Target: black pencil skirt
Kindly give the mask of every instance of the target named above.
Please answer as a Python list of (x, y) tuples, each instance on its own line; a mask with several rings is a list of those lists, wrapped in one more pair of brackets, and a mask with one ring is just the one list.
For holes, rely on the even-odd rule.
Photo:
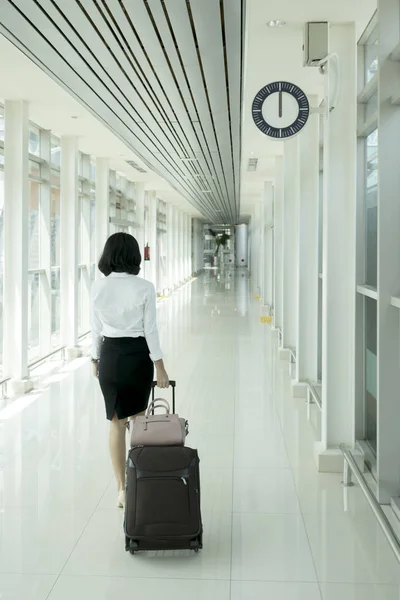
[(124, 419), (137, 414), (146, 410), (148, 404), (154, 372), (154, 364), (150, 357), (147, 343), (144, 337), (134, 338), (127, 338), (104, 338), (101, 350), (99, 364), (99, 382), (104, 397), (107, 419), (111, 420), (116, 412), (118, 419)]

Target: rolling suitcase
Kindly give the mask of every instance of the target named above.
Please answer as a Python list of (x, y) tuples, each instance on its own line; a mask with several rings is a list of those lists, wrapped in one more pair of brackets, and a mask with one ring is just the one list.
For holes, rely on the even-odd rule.
[(202, 526), (200, 504), (200, 485), (199, 462), (197, 451), (183, 446), (150, 446), (132, 448), (128, 454), (127, 469), (125, 521), (126, 550), (133, 554), (137, 551), (191, 549), (197, 552), (202, 548)]
[[(125, 518), (124, 526), (125, 532), (125, 548), (132, 554), (138, 551), (151, 551), (189, 549), (198, 552), (202, 547), (202, 527), (200, 497), (200, 480), (199, 459), (197, 450), (182, 446), (137, 446), (130, 449), (127, 462)], [(173, 382), (173, 412), (175, 412), (175, 382)], [(153, 382), (153, 401), (155, 384)]]

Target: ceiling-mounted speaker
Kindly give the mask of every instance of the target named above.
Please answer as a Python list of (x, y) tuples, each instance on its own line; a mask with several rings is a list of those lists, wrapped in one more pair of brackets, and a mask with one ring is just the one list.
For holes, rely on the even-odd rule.
[(309, 22), (305, 24), (304, 41), (304, 66), (319, 67), (321, 63), (329, 54), (329, 22)]

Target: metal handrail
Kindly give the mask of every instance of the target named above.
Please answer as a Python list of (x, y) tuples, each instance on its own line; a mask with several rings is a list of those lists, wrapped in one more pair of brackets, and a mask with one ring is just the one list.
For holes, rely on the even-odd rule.
[[(59, 353), (66, 349), (66, 345), (62, 345), (53, 350), (49, 353), (46, 355), (41, 357), (28, 365), (29, 368), (34, 368), (34, 367), (43, 363), (54, 355)], [(91, 332), (90, 330), (78, 336), (78, 340), (82, 340), (88, 336)], [(0, 382), (0, 386), (1, 384), (3, 382)]]
[(399, 563), (400, 563), (400, 541), (395, 531), (389, 521), (381, 506), (378, 502), (366, 479), (360, 469), (352, 453), (343, 444), (339, 445), (344, 457), (344, 479), (343, 483), (346, 488), (351, 484), (351, 474), (353, 474), (364, 494), (379, 524)]
[(49, 353), (30, 363), (28, 365), (29, 368), (33, 368), (43, 363), (52, 356), (61, 352), (65, 349), (65, 346), (60, 346), (55, 349)]
[[(306, 383), (308, 387), (308, 391), (310, 395), (311, 395), (313, 399), (315, 404), (316, 404), (320, 411), (322, 411), (322, 403), (320, 397), (317, 392), (314, 385), (311, 381), (307, 380), (306, 379)], [(310, 404), (310, 401), (307, 402)]]

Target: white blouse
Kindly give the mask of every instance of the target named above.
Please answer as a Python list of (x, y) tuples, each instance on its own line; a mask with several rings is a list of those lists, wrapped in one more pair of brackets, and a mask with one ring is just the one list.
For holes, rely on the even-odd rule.
[(112, 338), (127, 337), (145, 337), (150, 351), (150, 356), (153, 361), (161, 360), (163, 356), (160, 348), (156, 317), (156, 295), (154, 285), (145, 279), (125, 273), (119, 273), (113, 272), (108, 276), (97, 281), (93, 284), (91, 293), (92, 299), (91, 319), (92, 323), (92, 358), (98, 359), (100, 355), (101, 340), (103, 336)]

